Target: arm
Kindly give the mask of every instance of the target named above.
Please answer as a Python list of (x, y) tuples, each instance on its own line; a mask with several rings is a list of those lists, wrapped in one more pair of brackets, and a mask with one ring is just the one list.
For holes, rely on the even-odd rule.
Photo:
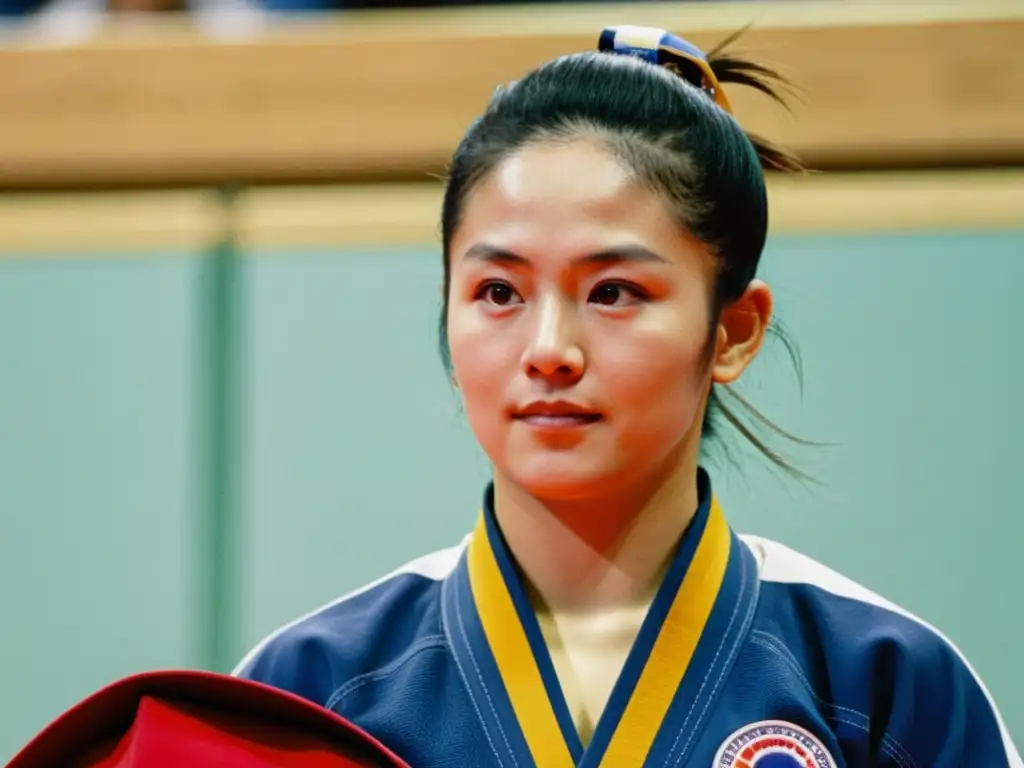
[(911, 663), (896, 673), (888, 709), (889, 718), (884, 739), (889, 762), (883, 764), (902, 768), (1024, 768), (1024, 764), (994, 702), (981, 680), (957, 648), (938, 633), (929, 632), (929, 638), (913, 643)]

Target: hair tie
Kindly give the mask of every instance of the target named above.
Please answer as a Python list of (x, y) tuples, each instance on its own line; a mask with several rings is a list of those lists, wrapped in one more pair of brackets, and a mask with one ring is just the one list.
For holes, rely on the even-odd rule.
[(684, 39), (661, 29), (635, 26), (606, 27), (600, 34), (598, 51), (619, 55), (635, 56), (655, 65), (664, 67), (678, 74), (693, 85), (708, 94), (717, 105), (731, 114), (732, 109), (703, 51)]

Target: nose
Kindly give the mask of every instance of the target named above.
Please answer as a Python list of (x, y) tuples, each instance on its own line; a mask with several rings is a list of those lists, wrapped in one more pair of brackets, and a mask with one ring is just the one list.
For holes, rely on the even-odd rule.
[(585, 368), (584, 354), (579, 342), (576, 321), (573, 311), (556, 295), (545, 297), (535, 304), (535, 314), (532, 326), (530, 342), (524, 352), (522, 360), (523, 369), (530, 378), (547, 379), (560, 386), (570, 385), (581, 377)]

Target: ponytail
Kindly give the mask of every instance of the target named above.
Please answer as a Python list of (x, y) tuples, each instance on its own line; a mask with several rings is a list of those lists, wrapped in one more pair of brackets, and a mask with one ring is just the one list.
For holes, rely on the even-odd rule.
[[(704, 437), (714, 436), (713, 421), (717, 419), (728, 424), (770, 462), (792, 476), (809, 481), (815, 480), (788, 461), (770, 446), (768, 441), (757, 433), (764, 432), (800, 446), (820, 446), (821, 444), (798, 437), (782, 428), (766, 416), (730, 385), (712, 386), (708, 404), (709, 418), (705, 420)], [(707, 61), (719, 84), (734, 84), (754, 89), (767, 96), (785, 109), (789, 108), (782, 91), (791, 89), (790, 83), (775, 70), (724, 51), (746, 30), (740, 30), (729, 37), (708, 53)], [(803, 173), (807, 169), (796, 155), (753, 133), (745, 131), (756, 152), (763, 169), (768, 172)], [(768, 327), (768, 333), (776, 337), (786, 349), (801, 388), (803, 384), (802, 358), (793, 339), (777, 320)]]
[[(734, 42), (745, 30), (740, 30), (727, 38), (707, 55), (708, 64), (721, 85), (731, 83), (755, 89), (770, 98), (783, 108), (788, 109), (788, 104), (782, 91), (791, 89), (790, 83), (776, 71), (768, 67), (725, 52), (726, 48)], [(768, 140), (747, 131), (747, 135), (756, 150), (764, 170), (787, 173), (800, 173), (805, 171), (803, 164), (794, 154), (777, 146)]]

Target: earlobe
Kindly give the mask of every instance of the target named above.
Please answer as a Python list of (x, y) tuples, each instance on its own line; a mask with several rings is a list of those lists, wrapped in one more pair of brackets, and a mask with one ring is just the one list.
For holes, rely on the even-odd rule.
[(718, 341), (712, 372), (712, 381), (719, 384), (733, 383), (738, 379), (758, 354), (763, 344), (772, 313), (772, 294), (766, 283), (754, 279), (741, 297), (722, 310), (719, 318)]

